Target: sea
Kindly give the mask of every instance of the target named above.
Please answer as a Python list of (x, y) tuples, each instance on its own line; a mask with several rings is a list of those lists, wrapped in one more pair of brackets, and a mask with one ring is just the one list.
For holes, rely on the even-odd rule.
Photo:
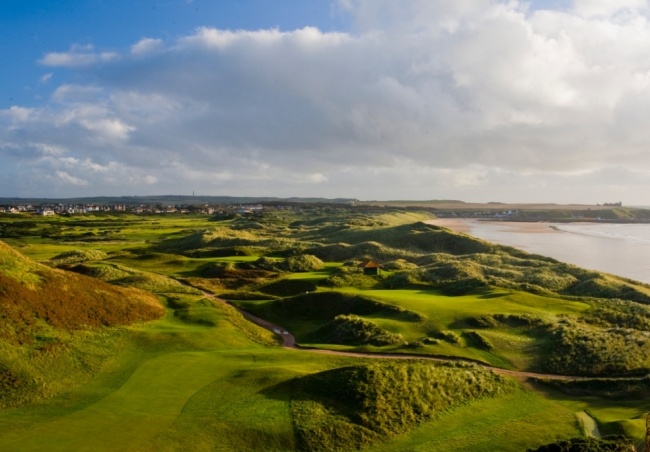
[(527, 227), (523, 223), (470, 220), (464, 220), (468, 229), (468, 234), (491, 242), (515, 247), (531, 253), (543, 255), (588, 269), (596, 270), (650, 284), (650, 224), (576, 223), (548, 223), (536, 224), (535, 228)]

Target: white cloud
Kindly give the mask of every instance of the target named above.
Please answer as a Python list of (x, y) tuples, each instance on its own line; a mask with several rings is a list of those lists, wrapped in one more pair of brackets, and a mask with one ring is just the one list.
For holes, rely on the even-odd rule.
[(583, 16), (611, 16), (624, 10), (639, 10), (647, 7), (647, 0), (574, 0), (574, 10), (576, 14)]
[(74, 186), (88, 186), (88, 181), (78, 177), (71, 175), (64, 171), (56, 171), (56, 177), (61, 181), (66, 184)]
[(71, 68), (89, 66), (99, 62), (108, 62), (117, 58), (118, 54), (114, 52), (94, 52), (93, 46), (73, 46), (69, 52), (53, 52), (47, 54), (38, 62), (44, 66), (57, 67), (66, 67)]
[[(104, 172), (78, 162), (77, 169), (94, 173), (88, 185), (98, 192), (143, 189), (171, 193), (170, 186), (216, 193), (353, 196), (360, 197), (495, 198), (548, 196), (551, 201), (567, 195), (557, 185), (580, 181), (571, 193), (585, 202), (606, 186), (614, 199), (635, 195), (616, 182), (650, 164), (650, 61), (646, 55), (650, 34), (646, 1), (576, 1), (565, 11), (532, 9), (526, 1), (446, 0), (436, 1), (340, 0), (337, 9), (353, 16), (352, 32), (325, 33), (317, 29), (237, 31), (202, 28), (171, 42), (145, 37), (121, 55), (97, 52), (93, 47), (72, 47), (68, 53), (48, 53), (40, 63), (77, 70), (75, 83), (54, 87), (50, 101), (32, 110), (17, 106), (0, 112), (0, 139), (16, 163), (28, 155), (34, 171), (59, 171), (82, 178), (60, 161), (37, 158), (45, 146), (61, 150), (58, 156), (112, 168)], [(580, 174), (598, 174), (612, 181), (606, 184)]]
[(152, 53), (162, 48), (163, 46), (163, 41), (159, 39), (145, 38), (134, 44), (131, 48), (131, 53), (134, 55), (140, 56)]
[(49, 82), (52, 78), (53, 77), (53, 73), (46, 73), (40, 77), (39, 81), (41, 84), (45, 84)]

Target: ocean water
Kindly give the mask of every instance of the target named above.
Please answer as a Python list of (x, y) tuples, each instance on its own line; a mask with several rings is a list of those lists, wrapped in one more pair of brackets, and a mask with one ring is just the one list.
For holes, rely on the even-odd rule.
[(541, 223), (532, 228), (523, 226), (519, 223), (497, 222), (466, 220), (470, 235), (492, 242), (515, 247), (533, 253), (551, 257), (564, 262), (574, 264), (584, 268), (602, 271), (650, 284), (650, 224), (612, 224), (590, 223)]

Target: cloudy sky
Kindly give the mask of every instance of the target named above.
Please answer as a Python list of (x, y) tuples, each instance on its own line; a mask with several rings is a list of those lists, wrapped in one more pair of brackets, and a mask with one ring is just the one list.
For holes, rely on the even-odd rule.
[(364, 200), (413, 199), (458, 199), (466, 201), (597, 203), (620, 201), (628, 205), (650, 205), (650, 6), (647, 0), (281, 0), (59, 0), (2, 0), (0, 7), (0, 58), (0, 197), (51, 197), (171, 194), (352, 197)]

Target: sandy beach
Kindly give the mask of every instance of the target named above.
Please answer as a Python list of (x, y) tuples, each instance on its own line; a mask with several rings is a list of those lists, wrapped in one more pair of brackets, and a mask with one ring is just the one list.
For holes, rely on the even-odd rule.
[(440, 226), (494, 243), (514, 247), (535, 254), (552, 257), (560, 261), (591, 269), (650, 283), (650, 263), (647, 258), (650, 253), (650, 224), (616, 224), (574, 223), (483, 221), (478, 219), (445, 218), (427, 221), (431, 224)]
[[(553, 224), (542, 222), (519, 222), (497, 221), (489, 221), (490, 225), (497, 225), (504, 228), (509, 232), (516, 233), (557, 233), (560, 232), (553, 228)], [(477, 225), (477, 223), (486, 223), (486, 221), (477, 219), (447, 218), (426, 221), (427, 223), (447, 228), (457, 232), (467, 233), (471, 235), (472, 231)]]

